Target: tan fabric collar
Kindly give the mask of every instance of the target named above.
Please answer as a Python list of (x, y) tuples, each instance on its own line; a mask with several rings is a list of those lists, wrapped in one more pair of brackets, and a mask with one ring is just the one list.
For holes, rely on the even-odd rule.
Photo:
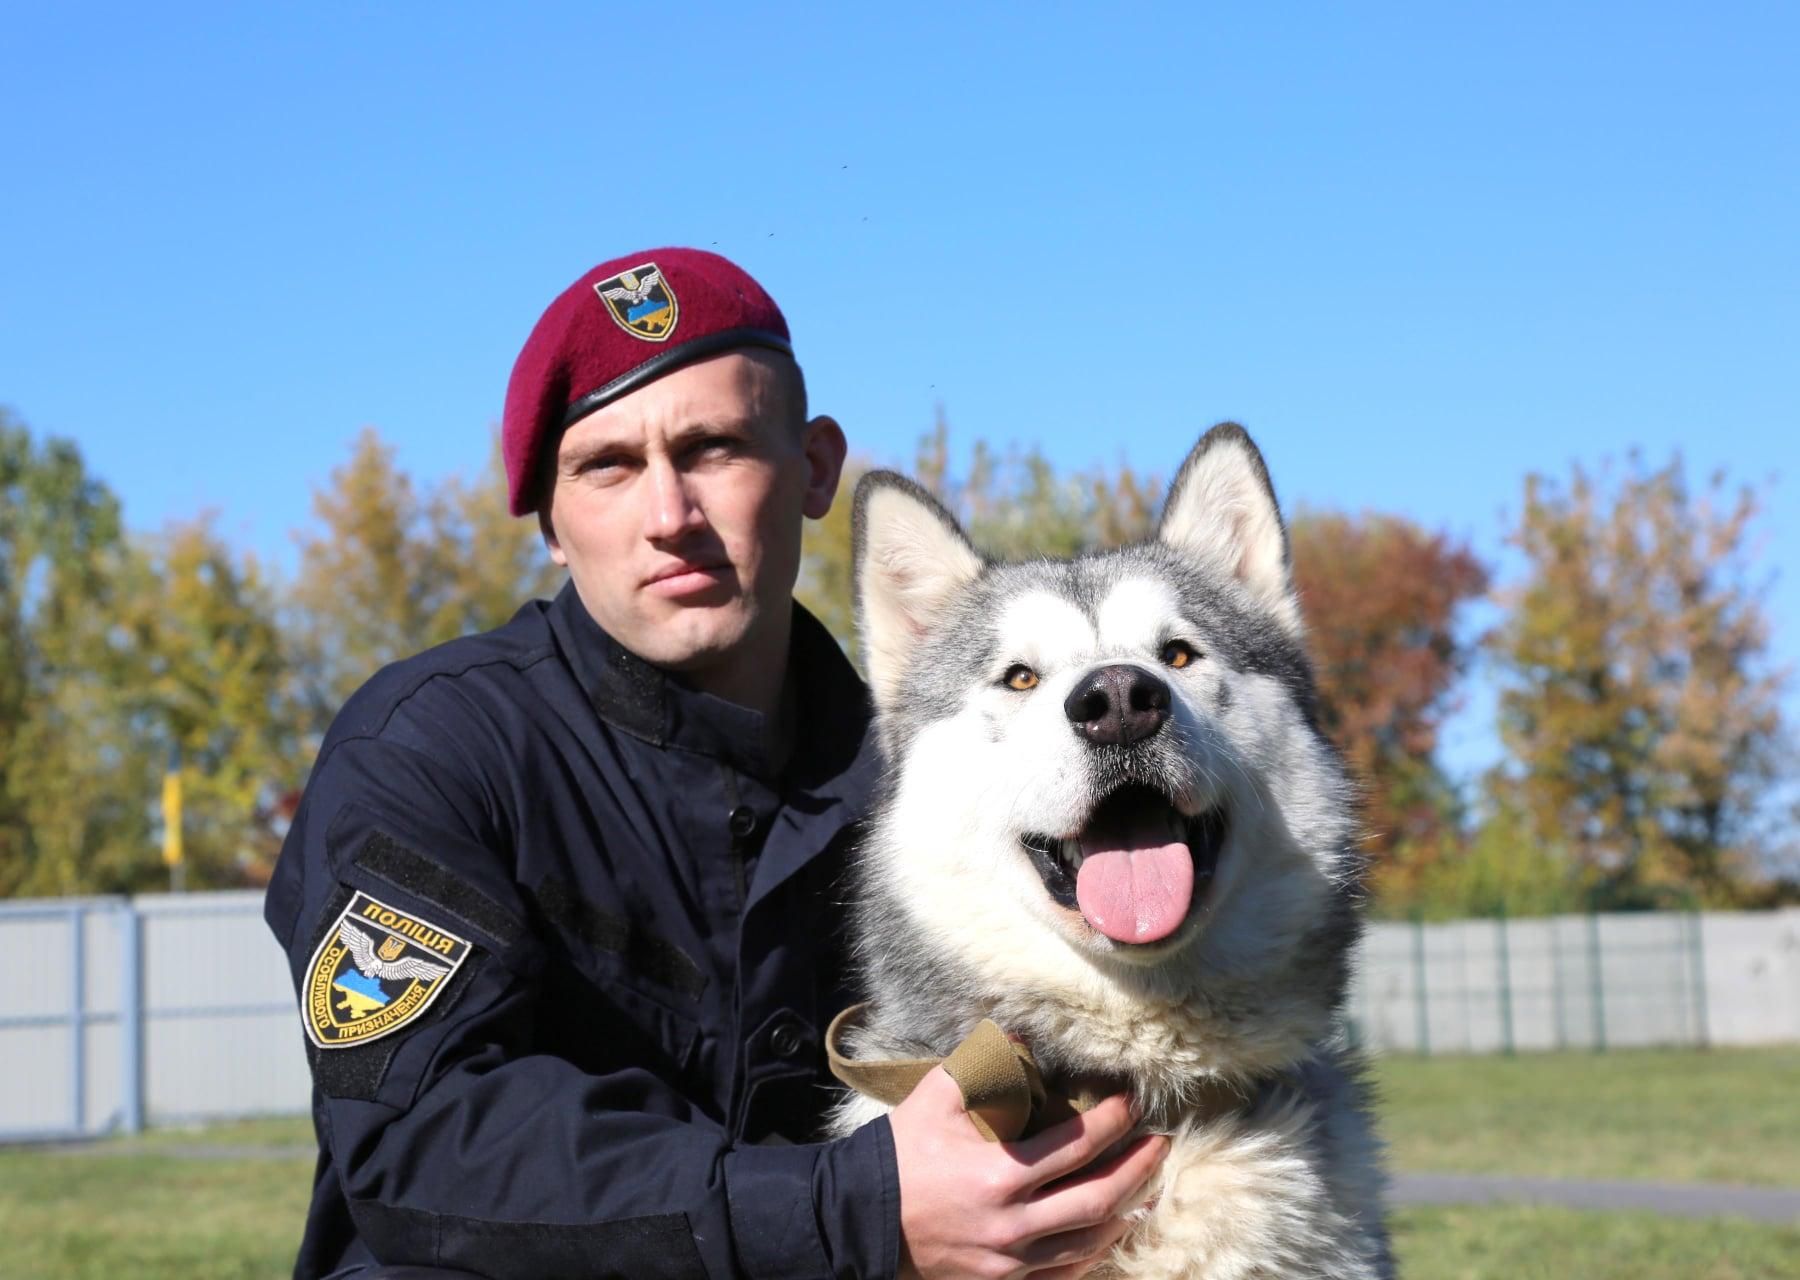
[[(852, 1060), (841, 1050), (842, 1036), (865, 1016), (867, 1003), (848, 1007), (831, 1022), (825, 1039), (832, 1074), (851, 1089), (890, 1106), (898, 1105), (934, 1067), (942, 1065), (960, 1089), (970, 1120), (989, 1141), (1011, 1141), (1031, 1135), (1093, 1107), (1106, 1093), (1083, 1090), (1070, 1097), (1047, 1089), (1034, 1057), (1026, 1045), (1010, 1040), (992, 1020), (983, 1019), (946, 1058)], [(1184, 1114), (1216, 1117), (1246, 1109), (1253, 1097), (1221, 1082), (1207, 1085), (1192, 1103), (1183, 1107)]]
[(905, 1099), (930, 1071), (941, 1064), (959, 1087), (971, 1121), (988, 1141), (1012, 1141), (1035, 1132), (1060, 1119), (1088, 1108), (1063, 1097), (1050, 1098), (1030, 1049), (1009, 1039), (992, 1020), (982, 1020), (947, 1058), (851, 1060), (841, 1049), (842, 1035), (862, 1018), (868, 1007), (865, 1003), (848, 1007), (830, 1023), (825, 1041), (831, 1071), (840, 1081), (856, 1091), (893, 1107)]

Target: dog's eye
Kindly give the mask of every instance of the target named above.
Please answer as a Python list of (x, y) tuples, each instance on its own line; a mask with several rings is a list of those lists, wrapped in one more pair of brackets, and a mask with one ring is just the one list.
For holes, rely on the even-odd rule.
[(1016, 691), (1027, 691), (1035, 687), (1039, 681), (1038, 674), (1025, 664), (1016, 664), (1008, 669), (1004, 677), (1004, 684)]
[(1198, 652), (1186, 642), (1178, 639), (1167, 642), (1161, 652), (1161, 660), (1170, 667), (1179, 669), (1188, 665), (1199, 657)]

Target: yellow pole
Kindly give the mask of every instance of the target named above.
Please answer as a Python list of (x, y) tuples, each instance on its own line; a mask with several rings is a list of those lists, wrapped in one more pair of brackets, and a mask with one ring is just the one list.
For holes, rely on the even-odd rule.
[(182, 834), (182, 787), (179, 747), (171, 749), (169, 764), (163, 780), (162, 800), (163, 834), (163, 860), (170, 870), (172, 891), (181, 891), (184, 879), (184, 854)]

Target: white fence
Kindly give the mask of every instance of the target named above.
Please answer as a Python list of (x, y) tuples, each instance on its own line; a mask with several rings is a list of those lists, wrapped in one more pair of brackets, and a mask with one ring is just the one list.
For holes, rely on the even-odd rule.
[[(0, 902), (0, 1141), (88, 1135), (143, 1126), (307, 1110), (308, 1081), (298, 1017), (285, 959), (263, 925), (256, 892)], [(1348, 1009), (1350, 1034), (1372, 1051), (1483, 1053), (1569, 1048), (1800, 1042), (1800, 909), (1768, 913), (1647, 914), (1372, 925), (1360, 954)]]
[(161, 1124), (306, 1110), (310, 1086), (295, 1001), (284, 958), (261, 919), (261, 894), (253, 892), (0, 902), (0, 1098), (0, 1139), (77, 1136)]
[(1660, 1045), (1749, 1045), (1800, 1041), (1800, 908), (1758, 913), (1646, 913), (1418, 924), (1380, 923), (1371, 926), (1360, 955), (1347, 1012), (1352, 1034), (1371, 1050), (1428, 1053), (1484, 1053), (1578, 1048), (1595, 1049)]

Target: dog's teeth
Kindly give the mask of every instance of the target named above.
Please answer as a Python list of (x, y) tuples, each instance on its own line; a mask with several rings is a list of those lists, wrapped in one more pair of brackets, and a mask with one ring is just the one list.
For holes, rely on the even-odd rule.
[(1078, 870), (1083, 860), (1079, 838), (1064, 838), (1061, 842), (1060, 857), (1062, 861), (1073, 869)]

